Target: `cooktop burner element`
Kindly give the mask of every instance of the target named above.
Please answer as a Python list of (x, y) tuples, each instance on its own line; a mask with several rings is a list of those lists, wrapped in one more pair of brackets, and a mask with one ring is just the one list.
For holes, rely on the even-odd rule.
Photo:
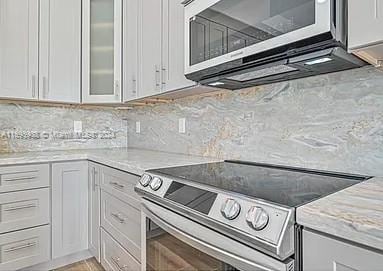
[(157, 174), (170, 176), (214, 187), (223, 190), (244, 195), (277, 204), (290, 207), (296, 207), (338, 191), (358, 183), (368, 178), (364, 176), (355, 176), (336, 173), (321, 172), (292, 168), (261, 164), (232, 161), (225, 161), (227, 162), (212, 163), (153, 170), (152, 172)]
[(163, 206), (172, 211), (197, 222), (271, 256), (283, 261), (294, 256), (297, 231), (295, 216), (295, 208), (368, 179), (369, 177), (285, 167), (270, 165), (236, 161), (223, 162), (149, 170), (141, 178), (135, 189), (146, 200)]

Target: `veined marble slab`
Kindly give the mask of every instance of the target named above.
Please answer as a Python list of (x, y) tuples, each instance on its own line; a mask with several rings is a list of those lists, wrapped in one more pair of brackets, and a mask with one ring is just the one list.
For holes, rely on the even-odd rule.
[(109, 149), (72, 150), (36, 152), (16, 153), (8, 153), (0, 154), (0, 166), (20, 164), (57, 162), (79, 160), (89, 160), (138, 175), (142, 175), (144, 171), (149, 169), (187, 165), (220, 161), (216, 159), (203, 157), (178, 154), (138, 149), (114, 148)]
[(326, 233), (358, 243), (381, 250), (383, 251), (383, 178), (376, 177), (338, 192), (298, 208), (296, 215), (298, 223), (309, 228)]

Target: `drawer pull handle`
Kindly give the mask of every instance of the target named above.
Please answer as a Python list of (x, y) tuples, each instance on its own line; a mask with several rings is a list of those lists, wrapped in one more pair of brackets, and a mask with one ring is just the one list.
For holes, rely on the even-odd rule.
[(35, 242), (31, 243), (29, 243), (14, 247), (12, 247), (8, 249), (4, 250), (4, 252), (11, 252), (23, 249), (26, 249), (27, 248), (36, 246), (38, 244)]
[(23, 177), (9, 178), (4, 178), (3, 181), (11, 182), (16, 181), (31, 180), (36, 178), (36, 176), (31, 176), (29, 177), (25, 176), (27, 177)]
[(115, 213), (111, 213), (111, 216), (115, 218), (118, 222), (122, 224), (125, 223), (125, 219), (121, 218), (119, 214)]
[(112, 262), (116, 265), (119, 270), (123, 271), (127, 270), (128, 266), (126, 265), (121, 266), (119, 263), (120, 262), (120, 258), (118, 256), (117, 258), (111, 257)]
[(6, 211), (12, 211), (26, 209), (32, 208), (36, 208), (38, 206), (35, 204), (27, 204), (29, 205), (25, 205), (10, 207), (3, 210)]
[(111, 185), (119, 189), (123, 189), (125, 186), (120, 184), (116, 182), (110, 182)]

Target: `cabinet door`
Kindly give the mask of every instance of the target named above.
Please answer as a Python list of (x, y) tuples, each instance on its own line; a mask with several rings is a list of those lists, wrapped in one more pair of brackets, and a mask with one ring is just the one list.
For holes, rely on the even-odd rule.
[(362, 1), (358, 0), (348, 0), (348, 24), (349, 38), (348, 43), (350, 49), (356, 49), (383, 42), (383, 33), (382, 29), (383, 23), (383, 0), (366, 0)]
[(41, 0), (40, 3), (41, 10), (40, 15), (40, 53), (39, 96), (40, 100), (76, 103), (80, 103), (81, 83), (81, 2), (77, 0)]
[(184, 74), (185, 53), (184, 38), (184, 7), (179, 0), (163, 0), (163, 33), (162, 37), (163, 41), (163, 55), (161, 73), (162, 71), (162, 91), (165, 92), (190, 87), (196, 84), (193, 81), (187, 80)]
[(121, 99), (122, 39), (122, 0), (83, 0), (83, 81), (82, 90), (84, 103), (118, 103), (122, 101)]
[(88, 248), (88, 162), (84, 161), (77, 162), (57, 163), (52, 165), (52, 258), (56, 258), (85, 250)]
[(0, 97), (13, 98), (34, 99), (38, 99), (37, 87), (38, 89), (38, 16), (39, 12), (38, 7), (38, 0), (0, 0)]
[(305, 230), (303, 231), (303, 270), (316, 271), (378, 271), (382, 270), (383, 264), (383, 254), (380, 254), (374, 251), (369, 250), (322, 235)]
[(143, 97), (161, 93), (161, 73), (162, 33), (162, 0), (141, 0), (139, 3), (139, 58), (140, 68), (139, 91), (138, 97)]
[(100, 169), (98, 165), (93, 163), (89, 163), (89, 170), (88, 174), (89, 178), (89, 190), (88, 188), (89, 194), (89, 249), (92, 255), (96, 258), (99, 263), (100, 261)]
[(123, 8), (123, 55), (123, 75), (124, 101), (127, 101), (136, 99), (138, 94), (138, 27), (138, 12), (139, 0), (125, 0)]

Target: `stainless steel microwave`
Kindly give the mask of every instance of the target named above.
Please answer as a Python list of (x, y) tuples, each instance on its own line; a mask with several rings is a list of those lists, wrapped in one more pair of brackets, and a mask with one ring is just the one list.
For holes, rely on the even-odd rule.
[(270, 82), (296, 78), (362, 66), (364, 62), (346, 52), (346, 18), (347, 14), (344, 0), (190, 0), (185, 2), (185, 74), (187, 78), (207, 85), (235, 89)]

